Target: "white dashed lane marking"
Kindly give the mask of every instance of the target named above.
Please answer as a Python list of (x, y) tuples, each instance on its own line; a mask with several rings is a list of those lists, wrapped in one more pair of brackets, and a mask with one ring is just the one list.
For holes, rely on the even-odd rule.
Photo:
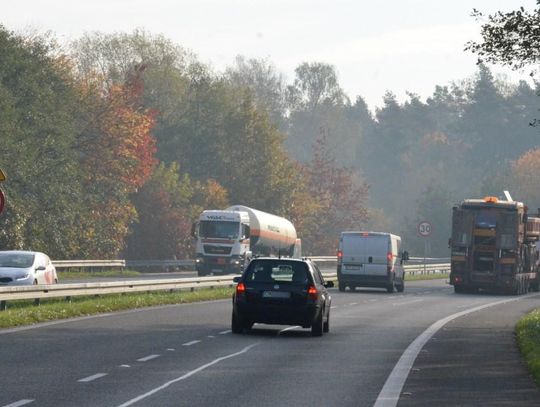
[(182, 346), (191, 346), (200, 342), (202, 341), (199, 340), (195, 340), (182, 344)]
[(109, 374), (106, 373), (99, 373), (92, 375), (78, 380), (78, 382), (90, 382), (105, 376)]
[(25, 399), (3, 406), (4, 407), (19, 407), (34, 402), (34, 400), (32, 399)]
[(219, 332), (220, 335), (224, 335), (232, 332), (231, 330), (227, 330), (225, 331)]
[(139, 362), (145, 362), (159, 357), (161, 355), (157, 354), (153, 354), (136, 360)]

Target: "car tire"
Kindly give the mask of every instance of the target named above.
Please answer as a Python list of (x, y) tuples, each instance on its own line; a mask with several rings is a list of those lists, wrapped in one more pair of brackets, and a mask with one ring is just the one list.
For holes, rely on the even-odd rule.
[(394, 281), (392, 281), (387, 287), (387, 289), (386, 287), (388, 293), (394, 293), (395, 285), (394, 286)]
[(399, 293), (400, 293), (404, 292), (404, 288), (405, 284), (404, 280), (402, 280), (401, 284), (397, 285), (396, 288)]
[(346, 287), (344, 283), (340, 282), (338, 282), (338, 288), (340, 292), (344, 292), (345, 291), (345, 287)]
[(315, 337), (318, 337), (323, 335), (323, 327), (324, 329), (323, 318), (324, 310), (321, 310), (321, 311), (314, 322), (311, 328), (311, 335)]
[(328, 333), (330, 328), (330, 311), (327, 316), (327, 320), (324, 322), (323, 327), (323, 331), (324, 333)]
[(244, 327), (243, 322), (240, 316), (237, 316), (235, 312), (233, 310), (231, 322), (231, 327), (232, 333), (237, 334), (241, 334), (243, 331)]

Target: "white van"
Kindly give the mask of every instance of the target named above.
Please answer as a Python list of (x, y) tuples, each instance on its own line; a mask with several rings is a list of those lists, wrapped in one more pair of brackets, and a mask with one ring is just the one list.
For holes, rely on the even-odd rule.
[(403, 261), (408, 260), (408, 252), (401, 252), (401, 240), (399, 236), (388, 233), (374, 232), (342, 232), (339, 242), (337, 271), (339, 291), (344, 291), (347, 286), (352, 290), (358, 287), (375, 287), (386, 288), (388, 292), (393, 293), (395, 288), (398, 292), (404, 292), (404, 276)]

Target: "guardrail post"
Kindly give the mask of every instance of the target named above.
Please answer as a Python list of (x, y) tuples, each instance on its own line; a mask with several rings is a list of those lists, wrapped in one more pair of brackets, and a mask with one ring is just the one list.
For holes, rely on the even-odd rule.
[(5, 300), (1, 300), (3, 301), (0, 301), (0, 311), (5, 311), (7, 308), (7, 302)]
[(38, 298), (34, 299), (34, 304), (35, 306), (39, 306), (40, 304), (40, 300), (41, 299)]

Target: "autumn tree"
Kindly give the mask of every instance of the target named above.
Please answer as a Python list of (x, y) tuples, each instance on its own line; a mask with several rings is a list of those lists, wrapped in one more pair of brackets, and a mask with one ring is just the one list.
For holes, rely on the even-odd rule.
[(150, 180), (144, 184), (133, 198), (138, 217), (132, 228), (132, 232), (128, 240), (128, 247), (125, 255), (131, 259), (159, 259), (188, 258), (193, 255), (193, 240), (191, 236), (191, 224), (204, 208), (225, 208), (228, 204), (226, 191), (214, 180), (209, 180), (204, 184), (193, 180), (186, 174), (181, 174), (178, 166), (175, 162), (167, 166), (161, 162), (157, 167)]
[(81, 131), (79, 141), (82, 164), (85, 170), (84, 189), (87, 194), (87, 205), (90, 209), (90, 213), (83, 221), (85, 227), (84, 244), (84, 255), (102, 258), (113, 257), (117, 255), (123, 250), (130, 225), (136, 218), (136, 212), (129, 196), (138, 190), (151, 175), (155, 164), (155, 141), (150, 131), (154, 125), (154, 116), (152, 112), (140, 105), (143, 88), (139, 69), (135, 69), (122, 85), (114, 84), (102, 94), (99, 86), (94, 87), (96, 81), (81, 89), (81, 99), (86, 107), (81, 113)]
[(84, 216), (84, 201), (80, 184), (81, 177), (76, 150), (76, 124), (74, 107), (78, 105), (70, 64), (50, 38), (43, 36), (27, 38), (16, 35), (0, 26), (0, 127), (0, 165), (7, 174), (9, 180), (4, 185), (8, 197), (6, 212), (0, 219), (0, 249), (29, 249), (46, 251), (54, 258), (63, 258), (76, 255), (80, 251), (79, 238), (81, 231), (80, 219)]
[(302, 245), (308, 254), (334, 254), (337, 246), (337, 242), (340, 232), (348, 230), (360, 230), (367, 221), (367, 211), (368, 185), (362, 181), (347, 168), (340, 167), (329, 148), (327, 138), (321, 137), (315, 143), (313, 147), (313, 159), (303, 168), (311, 201), (316, 205), (315, 209), (308, 219), (304, 220), (303, 227), (300, 234), (306, 243)]

